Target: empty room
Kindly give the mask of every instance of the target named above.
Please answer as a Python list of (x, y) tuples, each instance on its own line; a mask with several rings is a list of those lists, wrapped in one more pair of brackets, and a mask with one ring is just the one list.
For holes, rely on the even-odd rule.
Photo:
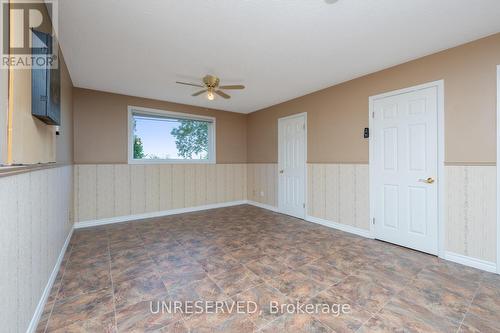
[(99, 332), (393, 332), (500, 332), (500, 13), (499, 0), (1, 0), (0, 163), (0, 333)]

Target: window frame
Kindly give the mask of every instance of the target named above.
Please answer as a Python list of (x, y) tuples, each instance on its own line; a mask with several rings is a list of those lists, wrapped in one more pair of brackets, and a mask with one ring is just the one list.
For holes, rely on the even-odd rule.
[[(128, 132), (127, 137), (128, 164), (216, 164), (216, 118), (214, 117), (190, 114), (143, 107), (132, 106), (128, 106), (127, 125)], [(134, 113), (139, 113), (145, 115), (159, 116), (190, 120), (195, 120), (210, 121), (213, 126), (209, 126), (208, 141), (209, 139), (208, 148), (208, 159), (134, 159), (133, 152), (133, 117)]]

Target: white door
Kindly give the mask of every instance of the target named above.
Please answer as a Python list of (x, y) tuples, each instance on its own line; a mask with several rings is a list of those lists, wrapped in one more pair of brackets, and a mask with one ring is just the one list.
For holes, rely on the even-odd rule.
[(438, 87), (430, 87), (372, 100), (372, 111), (372, 149), (371, 172), (372, 178), (373, 213), (375, 228), (375, 238), (432, 254), (438, 254), (438, 188), (437, 184), (438, 164)]
[(279, 152), (279, 161), (278, 165), (279, 175), (279, 193), (278, 204), (280, 212), (286, 214), (300, 218), (305, 218), (306, 164), (306, 114), (302, 114), (279, 119), (278, 124), (278, 132), (279, 142), (278, 146)]

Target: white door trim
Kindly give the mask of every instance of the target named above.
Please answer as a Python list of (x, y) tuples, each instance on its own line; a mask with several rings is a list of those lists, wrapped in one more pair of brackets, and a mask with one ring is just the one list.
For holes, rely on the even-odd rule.
[[(304, 117), (305, 129), (304, 141), (305, 148), (304, 146), (305, 151), (304, 170), (304, 200), (305, 204), (303, 217), (301, 218), (305, 219), (307, 215), (308, 204), (307, 200), (308, 196), (307, 190), (308, 178), (307, 170), (308, 146), (308, 135), (307, 112), (302, 112), (304, 113), (299, 113), (284, 117), (278, 118), (278, 171), (282, 163), (280, 149), (281, 149), (279, 132), (280, 126), (280, 122), (288, 119), (300, 117)], [(281, 198), (281, 192), (280, 194), (281, 189), (279, 181), (279, 175), (277, 175), (278, 179), (278, 212), (283, 213), (282, 209)]]
[[(444, 163), (445, 155), (444, 140), (445, 136), (444, 117), (444, 80), (441, 80), (410, 87), (369, 97), (369, 128), (373, 128), (373, 119), (372, 115), (374, 111), (373, 103), (379, 99), (433, 87), (437, 87), (438, 108), (437, 106), (438, 118), (438, 179), (437, 183), (438, 189), (438, 257), (445, 258), (445, 223), (444, 214), (445, 200), (444, 196), (445, 192), (445, 180)], [(372, 165), (374, 160), (373, 151), (373, 143), (372, 136), (369, 137), (369, 179), (370, 193), (369, 197), (370, 211), (370, 235), (375, 238), (375, 230), (373, 222), (374, 216), (374, 198), (373, 193), (375, 176)]]
[(499, 168), (500, 162), (500, 64), (497, 67), (497, 117), (496, 115), (497, 121), (497, 141), (496, 146), (497, 150), (496, 165), (497, 171), (496, 175), (497, 181), (496, 203), (497, 211), (497, 235), (496, 239), (497, 249), (497, 273), (500, 274), (500, 206), (499, 202), (500, 196), (500, 166)]

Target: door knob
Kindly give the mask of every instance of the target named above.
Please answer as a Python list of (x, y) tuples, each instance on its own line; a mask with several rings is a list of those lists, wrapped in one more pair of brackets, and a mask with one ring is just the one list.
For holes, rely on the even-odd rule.
[(435, 182), (436, 181), (432, 178), (430, 177), (426, 179), (419, 179), (419, 182), (423, 182), (429, 184), (431, 184)]
[(284, 173), (284, 170), (280, 170), (279, 173), (282, 174)]

